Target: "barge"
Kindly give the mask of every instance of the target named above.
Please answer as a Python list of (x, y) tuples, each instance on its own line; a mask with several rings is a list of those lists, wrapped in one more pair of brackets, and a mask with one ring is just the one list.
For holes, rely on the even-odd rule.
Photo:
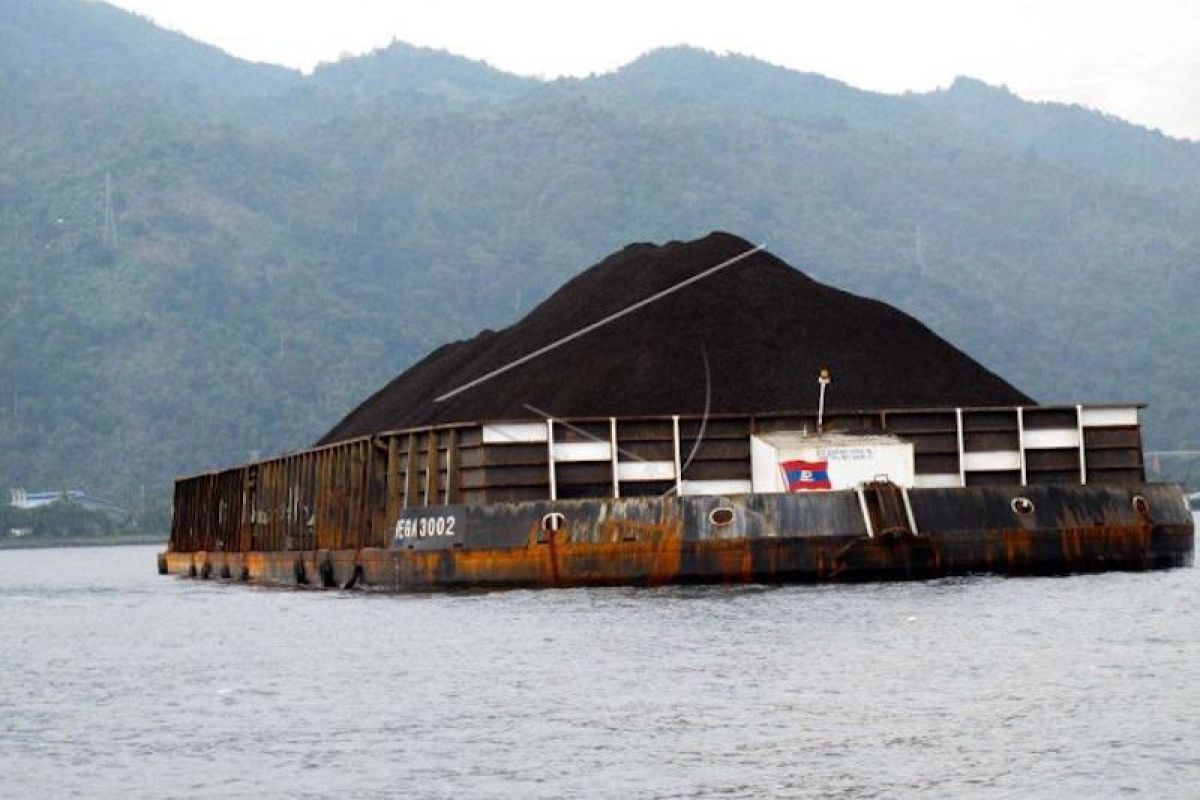
[[(170, 546), (159, 558), (160, 573), (284, 586), (400, 591), (475, 588), (918, 579), (969, 573), (1040, 574), (1169, 568), (1193, 563), (1193, 520), (1180, 487), (1146, 482), (1138, 405), (1038, 405), (895, 309), (821, 286), (738, 238), (716, 233), (703, 241), (621, 252), (585, 273), (509, 329), (440, 349), (368, 400), (310, 449), (176, 481)], [(780, 318), (764, 298), (809, 320), (833, 307), (849, 333), (800, 331)], [(702, 358), (680, 363), (681, 344), (700, 339)], [(625, 299), (596, 294), (619, 283), (633, 286)], [(841, 395), (820, 363), (851, 387)], [(855, 383), (865, 373), (887, 379)], [(670, 342), (654, 325), (670, 325)]]

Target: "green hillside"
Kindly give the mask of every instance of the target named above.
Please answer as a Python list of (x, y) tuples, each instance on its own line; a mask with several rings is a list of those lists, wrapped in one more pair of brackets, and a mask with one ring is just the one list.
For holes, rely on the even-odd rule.
[(821, 280), (906, 309), (1042, 402), (1149, 401), (1148, 434), (1153, 445), (1197, 445), (1200, 437), (1196, 268), (1200, 257), (1200, 144), (1181, 142), (1078, 107), (1026, 103), (1006, 91), (967, 80), (928, 95), (883, 96), (748, 59), (682, 48), (651, 53), (612, 75), (547, 83), (506, 75), (478, 62), (397, 43), (377, 53), (323, 67), (310, 76), (243, 62), (102, 4), (58, 0), (0, 0), (0, 309), (0, 484), (41, 488), (78, 486), (121, 500), (166, 497), (171, 477), (308, 444), (369, 392), (443, 341), (510, 322), (584, 266), (631, 241), (693, 238), (716, 228), (740, 233)]

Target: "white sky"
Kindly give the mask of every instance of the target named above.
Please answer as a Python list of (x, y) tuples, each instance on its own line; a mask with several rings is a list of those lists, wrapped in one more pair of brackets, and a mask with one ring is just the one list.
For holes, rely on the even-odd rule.
[(111, 0), (115, 4), (244, 58), (309, 69), (319, 62), (383, 47), (394, 39), (469, 56), (514, 73), (547, 77), (610, 71), (652, 48), (684, 43), (719, 51), (741, 52), (796, 69), (821, 73), (863, 88), (892, 92), (943, 87), (960, 73), (1007, 86), (1024, 98), (1080, 103), (1177, 136), (1200, 139), (1200, 0), (854, 0), (727, 0), (723, 2), (670, 0), (607, 0), (582, 4), (541, 0), (435, 0), (431, 3), (384, 0)]

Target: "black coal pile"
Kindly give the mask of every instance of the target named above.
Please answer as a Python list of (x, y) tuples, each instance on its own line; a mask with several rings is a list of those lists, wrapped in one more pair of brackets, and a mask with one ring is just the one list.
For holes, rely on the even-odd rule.
[(1031, 404), (1032, 400), (911, 317), (890, 306), (818, 283), (763, 250), (439, 403), (436, 398), (752, 248), (750, 242), (719, 231), (697, 241), (630, 245), (575, 277), (513, 326), (440, 347), (352, 411), (321, 440), (323, 444), (378, 432), (432, 423), (539, 418), (529, 407), (560, 417), (703, 413), (708, 395), (712, 413), (815, 412), (818, 371), (826, 367), (832, 375), (826, 402), (829, 410)]

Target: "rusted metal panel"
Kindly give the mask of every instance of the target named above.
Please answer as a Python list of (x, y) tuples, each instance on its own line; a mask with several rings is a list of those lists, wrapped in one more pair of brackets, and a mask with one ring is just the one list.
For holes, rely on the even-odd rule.
[(417, 450), (418, 440), (416, 433), (410, 433), (407, 437), (404, 480), (404, 496), (403, 507), (407, 508), (416, 505), (416, 499), (418, 488), (417, 468), (418, 460)]
[(624, 428), (622, 426), (618, 444), (624, 460), (630, 459), (648, 461), (672, 461), (674, 454), (674, 443), (669, 428), (666, 435), (663, 439), (648, 439), (628, 440), (624, 439)]
[(703, 429), (705, 440), (742, 440), (747, 439), (751, 433), (750, 418), (746, 416), (723, 417), (710, 415), (707, 419), (703, 418), (680, 418), (680, 434), (687, 439), (695, 439)]
[(1024, 419), (1025, 427), (1030, 430), (1076, 428), (1078, 420), (1076, 407), (1046, 406), (1039, 407), (1025, 407), (1024, 412)]
[(1103, 428), (1085, 428), (1084, 436), (1086, 445), (1090, 452), (1095, 448), (1115, 448), (1142, 453), (1142, 443), (1139, 427), (1105, 427)]
[(952, 430), (948, 432), (911, 434), (907, 433), (898, 434), (906, 441), (911, 442), (918, 457), (925, 456), (948, 455), (957, 459), (957, 434)]
[(956, 421), (953, 409), (940, 409), (932, 411), (925, 411), (889, 410), (883, 413), (883, 426), (885, 431), (899, 435), (933, 433), (941, 433), (954, 430), (956, 426)]
[(358, 549), (365, 545), (366, 521), (363, 507), (366, 494), (365, 478), (366, 468), (366, 453), (362, 443), (354, 443), (349, 447), (347, 455), (347, 478), (348, 488), (346, 508), (346, 520), (345, 535), (340, 546), (343, 549)]
[[(700, 461), (713, 460), (717, 461), (730, 460), (744, 460), (749, 464), (750, 452), (750, 442), (749, 435), (735, 439), (717, 439), (706, 433), (705, 437), (695, 451), (694, 460)], [(694, 445), (696, 439), (685, 434), (681, 431), (685, 452), (690, 451)]]
[(333, 450), (328, 448), (315, 454), (316, 485), (315, 500), (315, 513), (316, 519), (314, 548), (328, 547), (333, 541), (334, 521), (334, 510), (331, 498), (334, 493), (333, 480)]
[(964, 434), (964, 444), (967, 452), (1008, 451), (1017, 451), (1019, 446), (1019, 438), (1015, 425), (1012, 431), (1005, 431), (968, 432)]
[[(247, 579), (273, 584), (399, 590), (527, 586), (654, 585), (669, 583), (850, 581), (923, 578), (986, 569), (989, 562), (995, 571), (1015, 573), (1061, 572), (1062, 538), (1039, 537), (1027, 531), (998, 532), (983, 539), (912, 537), (886, 540), (849, 536), (747, 540), (683, 541), (671, 537), (669, 529), (647, 525), (640, 528), (641, 540), (609, 542), (572, 542), (569, 531), (552, 535), (544, 544), (505, 549), (400, 551), (376, 549), (357, 551), (320, 551), (298, 557), (285, 553), (247, 554)], [(1071, 558), (1081, 569), (1146, 568), (1143, 548), (1147, 538), (1116, 531), (1068, 531)], [(168, 563), (169, 573), (217, 577), (218, 554), (173, 554), (176, 558), (192, 556), (191, 564)]]
[[(308, 577), (351, 570), (349, 582), (370, 584), (370, 566), (342, 554), (382, 550), (373, 563), (456, 581), (486, 574), (487, 564), (504, 564), (505, 582), (601, 582), (603, 560), (614, 556), (624, 563), (609, 576), (613, 582), (689, 581), (775, 575), (782, 579), (847, 579), (848, 575), (952, 569), (1090, 569), (1100, 564), (1173, 564), (1191, 553), (1191, 519), (1163, 521), (1161, 491), (1145, 485), (1140, 428), (1102, 420), (1088, 429), (1086, 411), (1073, 407), (962, 409), (963, 465), (959, 465), (958, 417), (945, 409), (852, 412), (829, 417), (827, 429), (886, 430), (914, 442), (918, 475), (955, 478), (964, 466), (969, 489), (915, 490), (912, 495), (923, 532), (891, 550), (866, 542), (862, 508), (835, 493), (819, 496), (671, 497), (676, 480), (621, 482), (617, 487), (627, 505), (596, 499), (611, 495), (616, 466), (608, 460), (559, 462), (554, 472), (560, 498), (585, 498), (548, 505), (547, 447), (534, 444), (483, 444), (480, 425), (452, 425), (353, 440), (176, 482), (169, 553), (205, 554), (192, 571), (237, 571), (219, 554), (244, 553), (246, 564), (263, 563), (273, 577), (293, 568)], [(748, 474), (748, 433), (801, 427), (812, 420), (802, 413), (764, 416), (732, 415), (680, 419), (677, 444), (670, 416), (617, 420), (619, 460), (684, 461), (682, 478), (692, 481), (742, 479)], [(396, 520), (411, 512), (443, 515), (455, 508), (469, 529), (489, 532), (477, 541), (391, 545)], [(557, 443), (565, 445), (611, 440), (611, 421), (604, 417), (555, 425)], [(895, 501), (880, 490), (864, 497), (864, 511), (878, 530), (902, 531)], [(1018, 490), (1035, 508), (1014, 523), (1008, 503)], [(705, 521), (718, 502), (731, 518), (721, 525)], [(513, 526), (526, 543), (512, 546), (499, 531)], [(262, 554), (299, 553), (291, 568)], [(539, 527), (548, 512), (565, 515), (552, 531)], [(1148, 511), (1129, 517), (1136, 494), (1143, 493)], [(1048, 505), (1056, 510), (1053, 521), (1033, 523)], [(958, 521), (939, 529), (939, 513)], [(1105, 486), (1113, 493), (1087, 494)]]
[[(444, 503), (448, 491), (469, 492), (460, 496), (499, 501), (536, 494), (511, 488), (546, 486), (546, 448), (534, 444), (483, 445), (479, 423), (463, 423), (353, 440), (283, 457), (288, 470), (310, 457), (318, 463), (318, 482), (321, 486), (317, 531), (343, 531), (352, 527), (351, 518), (362, 511), (351, 504), (362, 502), (362, 493), (349, 497), (358, 481), (354, 466), (346, 463), (385, 440), (410, 439), (404, 452), (404, 505)], [(1031, 442), (1021, 456), (1029, 459), (1028, 480), (1033, 483), (1086, 481), (1129, 485), (1143, 469), (1138, 426), (1110, 424), (1087, 428), (1086, 420), (1094, 418), (1074, 407), (1032, 407), (1020, 410), (1011, 408), (962, 409), (964, 447), (970, 453), (1016, 452), (1020, 447), (1016, 421), (1024, 419)], [(679, 418), (681, 448), (693, 456), (685, 477), (692, 480), (741, 480), (749, 430), (812, 428), (812, 419), (806, 414), (724, 415)], [(958, 473), (955, 412), (945, 409), (846, 411), (828, 418), (826, 428), (863, 431), (882, 430), (899, 435), (915, 444), (917, 475), (941, 476)], [(241, 540), (299, 541), (306, 532), (295, 530), (294, 519), (274, 516), (280, 487), (269, 467), (276, 459), (252, 466), (263, 471), (262, 481), (243, 475), (257, 497), (244, 496), (250, 535), (241, 534)], [(667, 461), (675, 456), (669, 416), (619, 419), (619, 448), (633, 460)], [(596, 438), (606, 442), (608, 418), (564, 420), (558, 437), (564, 444)], [(180, 534), (193, 525), (197, 535), (208, 535), (212, 529), (205, 517), (212, 505), (202, 493), (180, 500), (194, 505), (192, 518), (181, 517)], [(1082, 418), (1083, 448), (1049, 447), (1045, 434), (1073, 435)], [(989, 474), (977, 464), (967, 469), (968, 484), (1007, 482), (1008, 473)], [(595, 475), (572, 476), (569, 468), (564, 478), (569, 493), (578, 493), (601, 483)], [(448, 443), (451, 430), (458, 439), (460, 454), (450, 465)], [(432, 458), (430, 440), (440, 440), (435, 447), (446, 457)], [(436, 474), (423, 468), (436, 460)], [(634, 491), (651, 492), (654, 487), (634, 487)], [(287, 477), (284, 492), (292, 488), (292, 477)], [(1081, 470), (1081, 454), (1087, 467)]]
[(568, 425), (565, 424), (555, 429), (555, 441), (561, 444), (608, 441), (609, 437), (609, 430), (608, 421), (588, 421), (572, 422)]
[(694, 460), (684, 468), (683, 477), (689, 480), (744, 480), (749, 481), (751, 477), (751, 464), (749, 458), (742, 460), (716, 460), (702, 461), (698, 459)]
[[(641, 441), (671, 441), (673, 434), (672, 420), (670, 416), (654, 418), (619, 418), (619, 442), (623, 444)], [(567, 420), (575, 424), (577, 420)]]
[[(463, 470), (461, 476), (461, 488), (499, 488), (523, 486), (531, 486), (540, 487), (540, 495), (547, 496), (547, 473), (545, 457), (540, 465), (515, 467), (471, 469)], [(545, 450), (544, 444), (540, 449)]]
[(1026, 453), (1028, 471), (1033, 472), (1065, 472), (1072, 473), (1078, 482), (1079, 457), (1077, 450), (1056, 449), (1052, 450), (1031, 450)]
[[(401, 511), (401, 537), (390, 540), (390, 547), (231, 554), (216, 550), (170, 551), (162, 558), (168, 573), (308, 586), (407, 589), (474, 586), (561, 586), (615, 584), (651, 585), (676, 582), (837, 581), (925, 577), (985, 570), (1011, 574), (1167, 567), (1191, 563), (1194, 545), (1192, 522), (1178, 487), (1024, 487), (909, 490), (919, 534), (908, 530), (897, 487), (869, 486), (864, 489), (878, 535), (868, 538), (854, 492), (724, 497), (642, 498), (525, 503), (481, 508), (458, 505), (412, 508)], [(1017, 511), (1012, 502), (1019, 496), (1029, 501), (1028, 510)]]
[(459, 433), (455, 428), (448, 432), (446, 464), (445, 491), (443, 499), (444, 504), (454, 504), (460, 502), (460, 493), (461, 477), (459, 448), (458, 443)]
[(974, 410), (963, 408), (963, 421), (964, 431), (968, 433), (981, 432), (1017, 432), (1017, 418), (1014, 409), (1008, 408), (1000, 410)]
[(437, 430), (431, 429), (426, 436), (424, 472), (425, 483), (423, 497), (423, 506), (440, 505), (439, 499), (440, 455)]
[(532, 501), (546, 499), (546, 488), (545, 484), (527, 486), (495, 487), (484, 489), (469, 490), (464, 487), (463, 494), (464, 502), (479, 504), (495, 504)]

